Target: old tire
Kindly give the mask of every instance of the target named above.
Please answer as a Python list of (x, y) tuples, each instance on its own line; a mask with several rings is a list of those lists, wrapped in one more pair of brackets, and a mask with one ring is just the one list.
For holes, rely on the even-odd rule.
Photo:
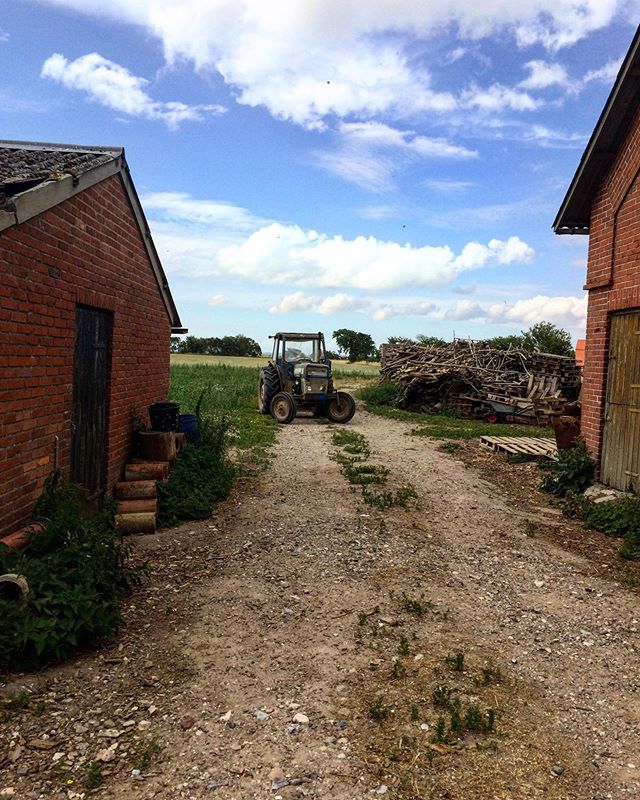
[(326, 415), (331, 422), (344, 424), (350, 421), (354, 415), (356, 407), (354, 399), (348, 393), (342, 392), (337, 392), (335, 397), (328, 400), (326, 404)]
[(286, 392), (277, 392), (270, 402), (270, 412), (272, 417), (280, 424), (288, 424), (296, 417), (296, 407), (294, 399), (292, 395)]
[(262, 414), (269, 414), (271, 402), (280, 389), (278, 373), (276, 368), (271, 363), (260, 370), (259, 389), (258, 395), (259, 403), (259, 412)]

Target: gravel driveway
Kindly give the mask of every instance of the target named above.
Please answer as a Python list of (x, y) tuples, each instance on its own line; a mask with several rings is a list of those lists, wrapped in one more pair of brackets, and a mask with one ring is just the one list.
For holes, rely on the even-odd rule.
[[(333, 426), (302, 418), (281, 429), (270, 469), (239, 481), (231, 498), (215, 510), (213, 519), (140, 539), (140, 546), (154, 569), (143, 589), (131, 598), (121, 636), (108, 648), (37, 676), (17, 676), (4, 691), (30, 691), (34, 699), (27, 708), (9, 713), (2, 722), (0, 749), (0, 798), (88, 797), (87, 763), (98, 777), (92, 791), (103, 798), (332, 798), (438, 798), (456, 800), (555, 798), (636, 798), (640, 796), (639, 605), (637, 593), (599, 573), (594, 563), (531, 531), (560, 525), (555, 509), (521, 504), (430, 440), (406, 436), (409, 425), (359, 411), (348, 429), (364, 434), (372, 449), (371, 461), (389, 468), (391, 488), (411, 482), (419, 497), (411, 507), (380, 510), (365, 504), (331, 458)], [(463, 721), (459, 730), (453, 720), (457, 708)]]

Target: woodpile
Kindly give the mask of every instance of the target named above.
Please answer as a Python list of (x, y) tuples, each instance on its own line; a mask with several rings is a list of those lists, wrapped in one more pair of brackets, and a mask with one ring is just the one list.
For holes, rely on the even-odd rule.
[(401, 407), (413, 410), (437, 412), (447, 408), (464, 418), (515, 421), (547, 425), (553, 416), (561, 414), (566, 403), (577, 400), (580, 386), (580, 370), (572, 358), (524, 351), (519, 349), (497, 350), (481, 342), (458, 340), (447, 346), (432, 348), (415, 344), (383, 345), (381, 349), (381, 380), (399, 384), (403, 392)]

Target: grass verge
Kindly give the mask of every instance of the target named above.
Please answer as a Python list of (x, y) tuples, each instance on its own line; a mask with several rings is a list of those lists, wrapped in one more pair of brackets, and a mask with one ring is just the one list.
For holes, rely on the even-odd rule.
[(548, 437), (553, 435), (552, 429), (528, 425), (504, 424), (495, 424), (482, 421), (462, 419), (450, 415), (408, 411), (398, 408), (396, 404), (400, 397), (400, 388), (393, 384), (383, 384), (375, 386), (368, 386), (358, 390), (358, 397), (363, 400), (368, 411), (377, 415), (401, 421), (413, 423), (417, 426), (407, 433), (412, 436), (423, 436), (432, 438), (458, 440), (478, 438), (482, 436)]

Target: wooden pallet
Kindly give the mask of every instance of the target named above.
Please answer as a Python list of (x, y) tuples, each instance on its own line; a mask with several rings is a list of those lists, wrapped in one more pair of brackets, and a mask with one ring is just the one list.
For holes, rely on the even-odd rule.
[(480, 438), (481, 445), (496, 452), (503, 452), (509, 454), (524, 454), (555, 459), (557, 458), (557, 449), (555, 439), (549, 438), (525, 437), (483, 436)]

